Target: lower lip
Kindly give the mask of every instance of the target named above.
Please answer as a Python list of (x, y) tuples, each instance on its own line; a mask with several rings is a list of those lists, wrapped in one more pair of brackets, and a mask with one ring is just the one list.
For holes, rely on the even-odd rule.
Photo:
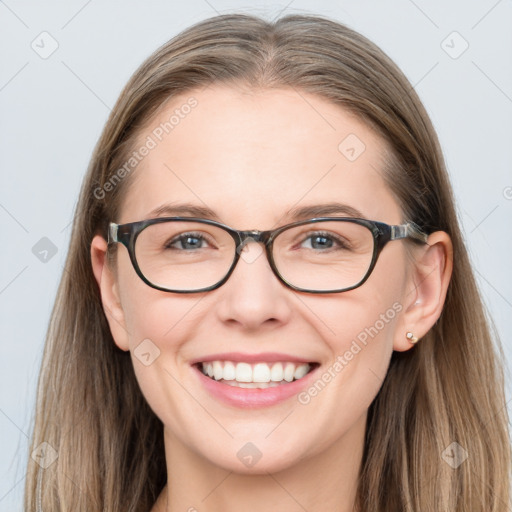
[(271, 406), (284, 401), (299, 393), (310, 384), (319, 367), (317, 366), (302, 378), (289, 383), (281, 384), (278, 386), (261, 389), (262, 388), (241, 388), (224, 384), (205, 375), (195, 364), (193, 368), (198, 375), (201, 382), (210, 394), (216, 398), (229, 405), (244, 408), (251, 408)]

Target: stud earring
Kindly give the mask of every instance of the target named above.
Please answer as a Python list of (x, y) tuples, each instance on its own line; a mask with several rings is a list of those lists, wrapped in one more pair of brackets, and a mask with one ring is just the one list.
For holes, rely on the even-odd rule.
[(407, 332), (406, 335), (407, 339), (413, 344), (415, 344), (418, 340), (418, 338), (414, 336), (412, 332)]

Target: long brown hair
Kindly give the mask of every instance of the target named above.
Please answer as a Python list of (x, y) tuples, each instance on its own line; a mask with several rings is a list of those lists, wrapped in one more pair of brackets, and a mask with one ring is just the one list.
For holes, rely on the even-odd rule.
[[(68, 256), (49, 325), (39, 381), (37, 405), (30, 452), (43, 448), (57, 460), (43, 465), (29, 457), (25, 494), (26, 511), (149, 511), (166, 482), (162, 424), (149, 407), (137, 384), (129, 353), (119, 350), (112, 339), (92, 270), (89, 245), (96, 232), (106, 236), (107, 222), (116, 218), (130, 175), (112, 187), (105, 186), (126, 162), (142, 129), (166, 100), (212, 83), (247, 84), (263, 88), (284, 87), (315, 94), (354, 113), (387, 142), (391, 154), (384, 174), (406, 217), (429, 233), (440, 229), (450, 234), (454, 249), (454, 268), (443, 312), (431, 331), (410, 351), (393, 353), (388, 373), (380, 390), (369, 410), (362, 468), (358, 485), (358, 508), (364, 512), (504, 512), (510, 510), (510, 460), (509, 425), (504, 393), (503, 354), (498, 338), (490, 333), (490, 322), (480, 298), (456, 216), (453, 196), (438, 140), (430, 120), (414, 89), (399, 69), (378, 47), (350, 28), (320, 16), (290, 15), (272, 22), (242, 13), (214, 17), (192, 26), (158, 49), (132, 76), (113, 109), (91, 159), (76, 208)], [(467, 453), (468, 458), (456, 468), (445, 460), (454, 453)]]

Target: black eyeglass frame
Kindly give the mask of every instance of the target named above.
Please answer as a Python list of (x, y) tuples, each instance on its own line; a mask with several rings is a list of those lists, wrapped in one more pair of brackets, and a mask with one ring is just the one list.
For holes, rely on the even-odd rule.
[[(379, 255), (386, 244), (391, 241), (409, 238), (418, 242), (427, 243), (428, 235), (421, 230), (416, 224), (410, 221), (399, 225), (389, 225), (385, 223), (361, 218), (343, 217), (318, 217), (291, 223), (272, 230), (261, 231), (257, 230), (237, 230), (216, 221), (208, 219), (189, 217), (159, 217), (151, 219), (123, 224), (109, 223), (107, 241), (109, 246), (114, 243), (120, 242), (127, 248), (131, 262), (138, 276), (149, 286), (157, 290), (174, 293), (196, 293), (214, 290), (220, 287), (227, 281), (234, 270), (240, 258), (241, 251), (247, 242), (251, 241), (264, 243), (267, 259), (273, 272), (280, 281), (288, 287), (294, 290), (307, 293), (317, 294), (340, 293), (354, 289), (362, 285), (370, 276), (376, 264)], [(287, 281), (279, 272), (275, 264), (272, 251), (275, 238), (285, 230), (298, 226), (321, 221), (329, 221), (352, 222), (363, 226), (371, 231), (374, 241), (372, 259), (365, 276), (356, 284), (347, 288), (332, 290), (311, 290), (297, 287)], [(234, 240), (236, 245), (234, 259), (226, 275), (217, 283), (209, 287), (193, 290), (173, 290), (153, 284), (142, 273), (135, 256), (135, 244), (138, 236), (146, 228), (151, 225), (170, 221), (189, 221), (202, 223), (218, 227), (229, 233)]]

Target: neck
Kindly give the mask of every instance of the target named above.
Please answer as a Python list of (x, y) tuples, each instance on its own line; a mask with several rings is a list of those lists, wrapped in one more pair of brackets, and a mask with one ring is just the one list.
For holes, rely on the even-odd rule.
[(262, 510), (286, 510), (290, 512), (318, 512), (327, 510), (339, 512), (353, 512), (364, 445), (366, 413), (342, 437), (322, 451), (311, 456), (305, 456), (294, 464), (275, 472), (261, 471), (257, 474), (241, 474), (225, 468), (219, 467), (192, 450), (173, 435), (168, 429), (164, 427), (164, 436), (167, 466), (168, 482), (151, 512), (212, 512), (220, 510), (231, 512), (242, 510), (246, 512), (258, 512)]

